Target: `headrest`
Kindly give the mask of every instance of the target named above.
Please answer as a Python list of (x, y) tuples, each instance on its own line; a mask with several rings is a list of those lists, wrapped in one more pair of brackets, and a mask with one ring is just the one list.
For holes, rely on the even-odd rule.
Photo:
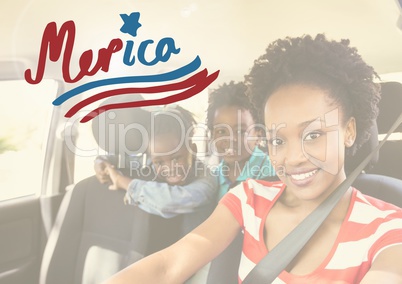
[[(370, 137), (361, 147), (361, 148), (356, 151), (355, 155), (352, 156), (348, 155), (345, 158), (345, 171), (347, 174), (354, 170), (372, 151), (379, 143), (378, 138), (378, 131), (377, 124), (378, 123), (374, 122), (370, 130)], [(367, 171), (371, 169), (377, 163), (379, 159), (379, 155), (378, 151), (372, 158), (369, 163), (364, 170)]]
[[(390, 128), (402, 111), (402, 84), (398, 82), (382, 82), (381, 85), (381, 99), (379, 103), (379, 107), (380, 111), (377, 120), (378, 130), (379, 134), (386, 134)], [(397, 132), (402, 132), (402, 124), (394, 131)]]
[[(349, 173), (360, 164), (360, 163), (378, 144), (378, 134), (386, 134), (402, 111), (402, 84), (398, 82), (381, 82), (381, 99), (379, 103), (379, 114), (377, 118), (376, 125), (374, 125), (370, 131), (371, 135), (368, 141), (358, 150), (354, 156), (347, 156), (345, 163), (345, 171)], [(369, 171), (379, 160), (379, 153), (377, 152), (373, 157), (369, 164), (365, 169), (365, 171)], [(402, 132), (402, 125), (400, 125), (395, 132)]]
[[(134, 108), (129, 108), (115, 109), (107, 111), (94, 118), (92, 121), (92, 131), (95, 139), (99, 146), (109, 154), (124, 154), (129, 155), (146, 152), (148, 137), (151, 122), (151, 113), (144, 108), (136, 107)], [(112, 103), (127, 101), (127, 97), (119, 97), (118, 99), (112, 98), (105, 100), (100, 106), (106, 105)], [(143, 97), (137, 95), (134, 101), (143, 100)], [(133, 101), (132, 97), (129, 101)]]

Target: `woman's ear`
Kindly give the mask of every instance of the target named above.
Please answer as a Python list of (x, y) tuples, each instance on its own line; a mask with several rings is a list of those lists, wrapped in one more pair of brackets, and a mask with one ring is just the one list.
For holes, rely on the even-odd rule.
[(345, 139), (344, 141), (345, 147), (349, 148), (354, 144), (356, 137), (356, 121), (354, 117), (352, 117), (347, 121), (346, 126), (345, 135)]

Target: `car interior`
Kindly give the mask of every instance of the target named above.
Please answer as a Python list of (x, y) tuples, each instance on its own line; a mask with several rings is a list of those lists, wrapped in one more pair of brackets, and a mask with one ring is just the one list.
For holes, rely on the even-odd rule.
[[(322, 32), (337, 39), (349, 38), (378, 73), (381, 92), (378, 117), (367, 142), (351, 157), (346, 160), (346, 173), (350, 173), (378, 146), (402, 110), (402, 0), (349, 1), (343, 0), (331, 3), (317, 0), (305, 1), (261, 1), (246, 3), (240, 0), (204, 1), (177, 0), (164, 2), (148, 1), (69, 1), (63, 4), (45, 0), (19, 0), (12, 3), (8, 1), (0, 3), (3, 24), (0, 30), (2, 45), (0, 52), (0, 93), (2, 97), (0, 122), (0, 284), (92, 284), (99, 283), (130, 264), (175, 242), (204, 221), (215, 208), (216, 203), (212, 203), (190, 214), (184, 214), (171, 218), (163, 218), (146, 212), (135, 206), (128, 206), (123, 203), (124, 190), (109, 190), (108, 185), (100, 184), (94, 175), (93, 162), (98, 155), (116, 155), (119, 168), (123, 169), (132, 161), (144, 162), (143, 138), (138, 129), (127, 127), (134, 124), (149, 130), (151, 123), (145, 107), (117, 109), (111, 117), (108, 112), (100, 114), (87, 123), (78, 122), (90, 109), (85, 109), (73, 118), (65, 117), (66, 111), (88, 94), (82, 94), (60, 106), (51, 103), (63, 93), (96, 79), (106, 79), (127, 74), (141, 75), (157, 74), (175, 69), (186, 64), (197, 55), (210, 73), (220, 70), (219, 79), (195, 96), (177, 103), (195, 113), (201, 125), (196, 136), (200, 159), (211, 163), (216, 161), (207, 150), (208, 137), (204, 123), (209, 91), (230, 80), (241, 80), (268, 43), (280, 37)], [(182, 50), (168, 61), (152, 66), (141, 66), (139, 62), (132, 66), (121, 66), (121, 57), (111, 61), (109, 71), (86, 77), (80, 82), (66, 83), (62, 75), (62, 62), (49, 62), (42, 82), (36, 85), (28, 84), (24, 79), (24, 71), (37, 65), (41, 37), (46, 24), (55, 20), (59, 26), (65, 21), (74, 20), (76, 25), (76, 41), (70, 64), (71, 72), (75, 74), (79, 71), (79, 57), (86, 49), (98, 50), (113, 37), (123, 36), (118, 33), (122, 23), (119, 15), (134, 12), (141, 12), (141, 26), (138, 37), (142, 40), (171, 36)], [(402, 207), (402, 125), (399, 126), (352, 184), (366, 194)], [(201, 284), (238, 283), (237, 272), (241, 253), (242, 233), (202, 273), (186, 284)], [(147, 99), (150, 94), (128, 95), (133, 102)], [(96, 107), (120, 101), (108, 99), (96, 102)], [(157, 104), (148, 109), (161, 107)]]

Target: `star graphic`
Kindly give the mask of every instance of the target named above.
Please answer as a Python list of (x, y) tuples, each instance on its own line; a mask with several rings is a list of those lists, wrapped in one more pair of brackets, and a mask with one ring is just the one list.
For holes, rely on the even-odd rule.
[(120, 14), (121, 17), (124, 22), (123, 26), (121, 27), (120, 31), (124, 33), (127, 33), (134, 37), (138, 34), (137, 33), (138, 28), (142, 26), (139, 22), (140, 13), (138, 12), (133, 12), (129, 15), (125, 14)]

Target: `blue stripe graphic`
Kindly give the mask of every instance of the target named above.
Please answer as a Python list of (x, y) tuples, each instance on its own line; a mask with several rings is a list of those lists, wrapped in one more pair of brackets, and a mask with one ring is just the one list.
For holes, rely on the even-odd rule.
[(54, 100), (52, 104), (58, 106), (65, 102), (67, 100), (75, 96), (88, 90), (103, 86), (111, 85), (116, 84), (140, 82), (160, 82), (172, 80), (180, 78), (196, 70), (200, 67), (201, 63), (199, 56), (197, 56), (193, 61), (186, 65), (170, 72), (166, 73), (153, 75), (135, 76), (113, 78), (100, 80), (87, 83), (70, 90), (64, 93)]

